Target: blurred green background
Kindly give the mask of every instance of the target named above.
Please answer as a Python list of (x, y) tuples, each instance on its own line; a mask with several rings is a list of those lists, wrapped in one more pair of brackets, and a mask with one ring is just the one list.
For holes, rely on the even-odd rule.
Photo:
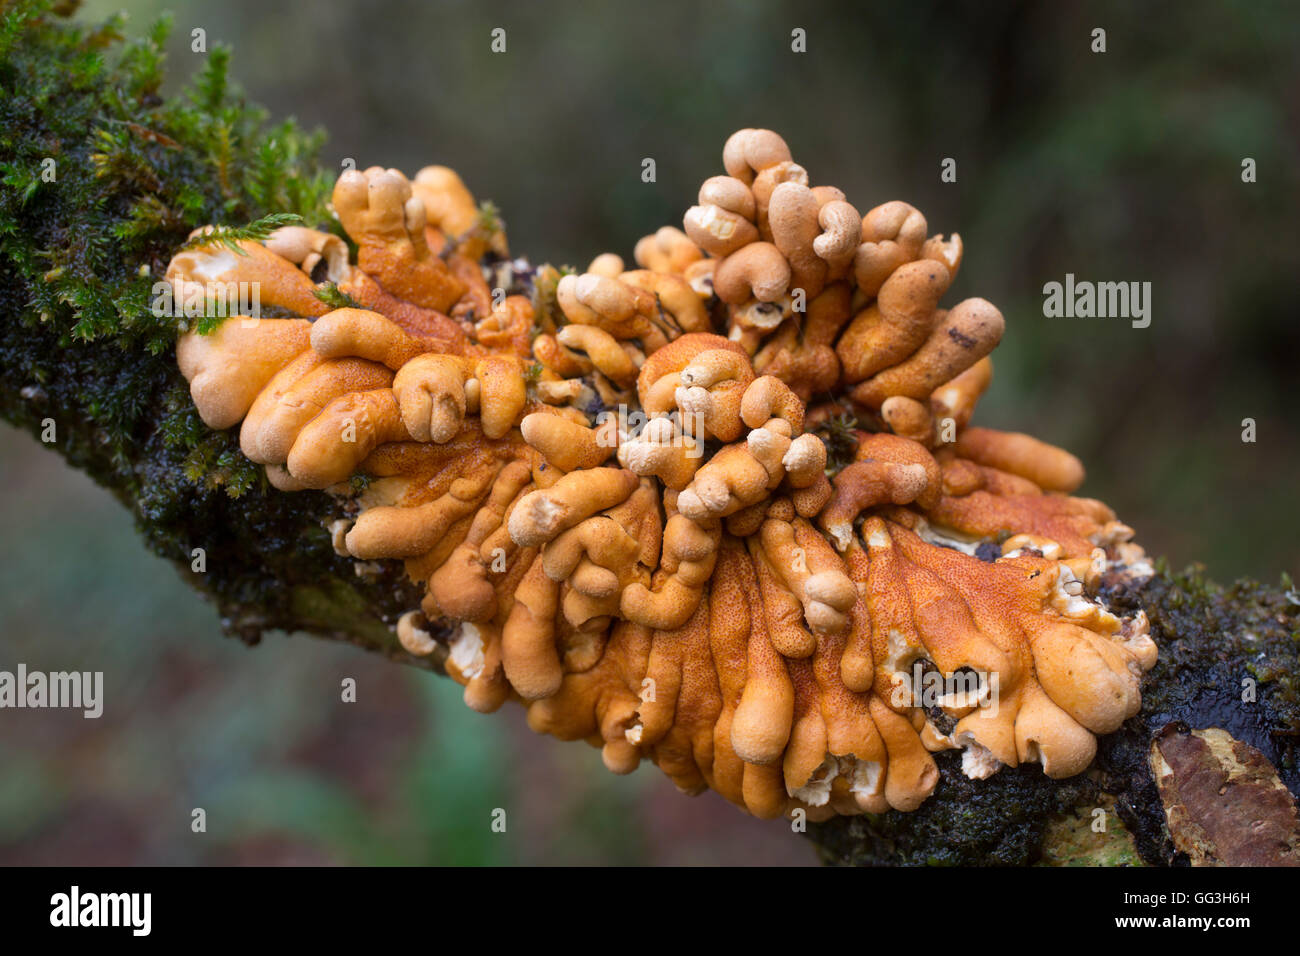
[[(967, 259), (948, 301), (980, 294), (1001, 306), (1009, 322), (980, 422), (1030, 432), (1077, 452), (1090, 468), (1084, 491), (1113, 505), (1151, 552), (1179, 566), (1198, 559), (1220, 580), (1300, 573), (1295, 497), (1300, 451), (1295, 404), (1300, 335), (1294, 289), (1300, 272), (1300, 14), (1293, 3), (899, 3), (657, 2), (653, 4), (343, 2), (279, 5), (249, 0), (91, 2), (78, 16), (93, 21), (125, 6), (139, 31), (164, 8), (177, 13), (170, 60), (176, 83), (200, 66), (190, 30), (235, 47), (234, 71), (252, 100), (330, 132), (323, 159), (416, 168), (445, 162), (505, 213), (514, 252), (579, 266), (608, 248), (629, 256), (636, 238), (680, 217), (703, 177), (721, 172), (721, 143), (742, 125), (777, 128), (817, 183), (836, 183), (861, 210), (898, 197), (920, 206), (934, 231), (962, 233)], [(104, 670), (108, 709), (98, 722), (61, 712), (4, 711), (0, 719), (0, 863), (813, 863), (812, 849), (781, 826), (747, 819), (712, 795), (685, 800), (650, 767), (624, 779), (606, 774), (595, 751), (532, 736), (517, 709), (486, 719), (464, 710), (452, 685), (325, 642), (275, 637), (253, 652), (220, 637), (214, 614), (135, 541), (125, 512), (25, 436), (0, 427), (0, 464), (9, 490), (0, 507), (11, 545), (0, 559), (0, 667)], [(1070, 272), (1080, 279), (1152, 282), (1153, 320), (1146, 330), (1119, 319), (1044, 319), (1041, 288)], [(339, 702), (341, 678), (358, 680), (358, 702)], [(207, 834), (190, 833), (191, 808), (207, 810)], [(506, 53), (489, 50), (492, 28), (507, 29)], [(957, 183), (939, 181), (943, 158), (957, 160)], [(1107, 53), (1090, 52), (1093, 28), (1106, 29)], [(657, 183), (641, 182), (642, 158), (656, 159)], [(806, 30), (808, 53), (791, 52), (792, 29)], [(1244, 157), (1257, 161), (1258, 183), (1241, 182)], [(1257, 443), (1241, 442), (1242, 419), (1257, 421)], [(489, 814), (506, 809), (507, 833), (493, 834)]]

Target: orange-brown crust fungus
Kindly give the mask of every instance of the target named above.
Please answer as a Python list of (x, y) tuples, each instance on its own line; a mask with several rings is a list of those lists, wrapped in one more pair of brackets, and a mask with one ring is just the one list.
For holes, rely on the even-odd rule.
[[(477, 711), (520, 701), (534, 730), (598, 745), (608, 769), (623, 774), (649, 759), (688, 794), (711, 788), (758, 817), (914, 811), (938, 784), (937, 750), (960, 749), (962, 771), (976, 779), (1030, 761), (1055, 778), (1085, 771), (1104, 735), (1138, 712), (1141, 676), (1156, 660), (1144, 615), (1119, 618), (1098, 595), (1102, 576), (1151, 573), (1131, 532), (1103, 502), (1071, 496), (1085, 475), (1075, 456), (1029, 436), (970, 426), (1005, 320), (985, 299), (940, 306), (965, 253), (960, 236), (931, 235), (921, 212), (898, 200), (860, 212), (838, 188), (814, 183), (777, 133), (745, 128), (726, 140), (721, 173), (704, 182), (680, 229), (666, 226), (639, 241), (630, 259), (604, 252), (581, 275), (526, 268), (495, 296), (506, 247), (458, 176), (444, 167), (425, 167), (414, 179), (377, 167), (341, 175), (333, 206), (358, 256), (336, 235), (293, 226), (235, 253), (217, 244), (178, 252), (167, 272), (174, 285), (256, 281), (280, 318), (231, 317), (210, 334), (182, 334), (176, 356), (202, 420), (216, 430), (241, 424), (240, 447), (278, 489), (326, 488), (341, 504), (330, 530), (336, 549), (360, 562), (396, 561), (427, 590), (421, 604), (391, 624), (408, 653), (440, 659)], [(361, 306), (331, 310), (314, 293), (331, 281)]]

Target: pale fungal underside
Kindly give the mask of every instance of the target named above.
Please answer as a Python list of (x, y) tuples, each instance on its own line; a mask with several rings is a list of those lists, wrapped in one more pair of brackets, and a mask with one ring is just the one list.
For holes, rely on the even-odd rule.
[[(777, 133), (746, 128), (726, 141), (723, 174), (706, 180), (681, 229), (666, 226), (637, 244), (634, 269), (607, 252), (579, 276), (509, 260), (503, 232), (485, 223), (465, 185), (450, 169), (346, 171), (334, 188), (334, 212), (358, 250), (354, 263), (339, 236), (293, 227), (235, 253), (218, 245), (178, 252), (167, 271), (172, 285), (257, 282), (272, 319), (229, 318), (212, 334), (182, 334), (176, 353), (201, 417), (212, 429), (239, 427), (240, 447), (279, 490), (325, 489), (340, 500), (334, 547), (360, 563), (399, 559), (427, 596), (393, 626), (410, 654), (437, 654), (479, 712), (520, 701), (534, 730), (593, 743), (615, 773), (651, 759), (686, 793), (712, 789), (759, 817), (915, 810), (938, 782), (934, 752), (961, 748), (963, 772), (975, 778), (1031, 761), (1055, 778), (1078, 774), (1092, 763), (1097, 739), (1138, 712), (1140, 678), (1157, 656), (1143, 614), (1119, 618), (1097, 596), (1102, 577), (1150, 574), (1142, 551), (1105, 503), (1068, 496), (1084, 479), (1075, 457), (1028, 436), (969, 426), (1004, 326), (1001, 312), (982, 298), (938, 306), (963, 260), (960, 236), (931, 236), (918, 209), (892, 201), (861, 214), (836, 187), (812, 185)], [(359, 306), (332, 310), (315, 293), (330, 282)]]

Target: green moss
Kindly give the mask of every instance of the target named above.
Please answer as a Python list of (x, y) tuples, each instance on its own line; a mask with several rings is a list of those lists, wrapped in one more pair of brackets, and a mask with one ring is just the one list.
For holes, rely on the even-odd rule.
[(504, 232), (505, 224), (496, 205), (490, 201), (484, 201), (479, 205), (474, 223), (463, 235), (455, 237), (454, 241), (446, 244), (442, 255), (449, 255), (452, 250), (473, 239), (480, 239), (489, 246)]
[[(1146, 865), (1138, 853), (1134, 839), (1114, 810), (1114, 799), (1111, 795), (1103, 793), (1095, 808), (1079, 807), (1050, 821), (1044, 835), (1043, 850), (1039, 866), (1141, 866)], [(1101, 815), (1097, 811), (1104, 811), (1104, 829), (1099, 831), (1096, 826)]]
[[(17, 0), (0, 11), (0, 326), (0, 415), (38, 438), (53, 426), (52, 448), (115, 494), (133, 513), (149, 547), (182, 567), (193, 585), (218, 601), (227, 630), (253, 642), (264, 629), (296, 625), (292, 596), (303, 586), (330, 600), (358, 585), (350, 563), (336, 556), (320, 523), (336, 509), (321, 492), (285, 496), (268, 488), (263, 473), (240, 455), (235, 433), (208, 431), (194, 409), (172, 353), (178, 322), (151, 310), (153, 290), (172, 253), (195, 228), (209, 223), (242, 227), (274, 214), (298, 214), (310, 225), (324, 224), (331, 177), (314, 163), (321, 136), (304, 134), (290, 122), (273, 124), (228, 81), (229, 50), (215, 48), (190, 86), (176, 97), (162, 98), (163, 44), (171, 23), (164, 17), (137, 40), (123, 40), (120, 18), (95, 28), (70, 24), (51, 13), (49, 3)], [(383, 580), (372, 623), (413, 602), (401, 583)], [(205, 549), (206, 572), (189, 571), (194, 548)]]
[(815, 432), (827, 446), (827, 475), (832, 477), (853, 461), (858, 445), (857, 429), (861, 426), (852, 413), (845, 411), (828, 418)]
[(351, 308), (361, 308), (360, 304), (348, 294), (339, 289), (335, 283), (329, 282), (314, 291), (314, 295), (332, 309)]
[[(215, 47), (189, 87), (178, 96), (162, 99), (163, 45), (172, 22), (163, 16), (140, 39), (123, 40), (121, 17), (91, 28), (67, 24), (49, 12), (50, 3), (22, 0), (6, 5), (0, 20), (0, 201), (0, 303), (6, 321), (0, 356), (7, 368), (40, 389), (61, 414), (83, 420), (107, 447), (129, 494), (133, 477), (127, 466), (158, 406), (174, 398), (171, 370), (139, 358), (170, 353), (179, 328), (175, 317), (153, 314), (154, 287), (172, 253), (195, 227), (207, 224), (230, 225), (242, 236), (254, 220), (260, 233), (298, 215), (313, 223), (325, 222), (330, 179), (313, 161), (322, 136), (302, 134), (291, 122), (269, 125), (265, 111), (248, 104), (228, 79), (229, 49)], [(235, 454), (230, 436), (211, 436), (172, 421), (164, 427), (186, 473), (199, 482), (224, 484), (229, 493), (243, 493), (255, 484), (254, 471)], [(115, 352), (124, 358), (111, 381), (101, 373)], [(78, 389), (54, 395), (51, 389), (76, 373)]]
[(266, 239), (280, 227), (302, 224), (303, 218), (293, 213), (271, 213), (243, 226), (215, 226), (209, 231), (194, 236), (178, 247), (176, 251), (192, 249), (209, 248), (215, 245), (222, 246), (241, 256), (250, 255), (239, 243), (243, 241), (259, 242)]
[(576, 274), (576, 270), (568, 264), (557, 269), (549, 264), (538, 267), (533, 281), (532, 305), (535, 313), (534, 336), (541, 329), (558, 328), (567, 321), (559, 307), (556, 292), (560, 279), (567, 275)]

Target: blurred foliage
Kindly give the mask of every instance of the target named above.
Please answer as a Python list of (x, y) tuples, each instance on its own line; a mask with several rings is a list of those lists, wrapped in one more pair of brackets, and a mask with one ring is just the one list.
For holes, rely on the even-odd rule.
[[(168, 6), (178, 9), (168, 52), (177, 77), (201, 69), (210, 55), (190, 51), (192, 29), (235, 49), (234, 71), (252, 99), (330, 133), (320, 155), (327, 166), (449, 164), (503, 212), (514, 251), (558, 263), (583, 263), (607, 248), (628, 255), (637, 237), (680, 218), (703, 177), (719, 172), (721, 142), (736, 127), (777, 128), (818, 183), (838, 184), (860, 208), (903, 197), (926, 211), (932, 231), (961, 232), (968, 252), (950, 301), (977, 294), (999, 304), (1009, 320), (981, 423), (1031, 432), (1076, 451), (1090, 468), (1084, 491), (1112, 504), (1150, 550), (1178, 566), (1200, 559), (1218, 579), (1300, 570), (1293, 491), (1300, 468), (1300, 431), (1292, 401), (1300, 335), (1291, 290), (1300, 268), (1300, 11), (1282, 2), (1022, 3), (965, 5), (931, 0), (894, 4), (748, 2), (619, 4), (386, 0), (294, 6), (242, 0), (92, 0), (81, 18), (95, 21), (125, 5), (139, 30)], [(275, 641), (255, 654), (220, 639), (207, 611), (133, 542), (125, 517), (47, 464), (0, 508), (16, 539), (40, 541), (37, 557), (9, 555), (0, 575), (6, 659), (101, 668), (121, 703), (100, 722), (6, 714), (1, 726), (0, 860), (100, 859), (106, 861), (639, 862), (787, 861), (811, 856), (781, 828), (746, 820), (713, 797), (683, 800), (652, 770), (612, 779), (592, 751), (529, 736), (517, 710), (485, 721), (463, 711), (455, 687), (332, 647)], [(1041, 288), (1071, 272), (1081, 279), (1151, 281), (1155, 308), (1150, 329), (1118, 319), (1044, 319)], [(357, 676), (364, 693), (343, 720), (336, 690), (342, 675)], [(511, 838), (495, 841), (480, 818), (495, 805), (509, 810)], [(6, 475), (38, 452), (6, 432)], [(208, 807), (208, 838), (189, 836), (190, 806)], [(957, 183), (939, 182), (942, 158), (957, 159)], [(792, 28), (807, 30), (808, 53), (790, 52)], [(1107, 53), (1090, 52), (1092, 28), (1107, 29)], [(1255, 158), (1260, 181), (1242, 184), (1239, 164)], [(490, 30), (507, 29), (507, 52), (491, 53)], [(1244, 417), (1258, 421), (1258, 443), (1241, 443)], [(656, 159), (657, 182), (641, 183), (642, 158)]]

